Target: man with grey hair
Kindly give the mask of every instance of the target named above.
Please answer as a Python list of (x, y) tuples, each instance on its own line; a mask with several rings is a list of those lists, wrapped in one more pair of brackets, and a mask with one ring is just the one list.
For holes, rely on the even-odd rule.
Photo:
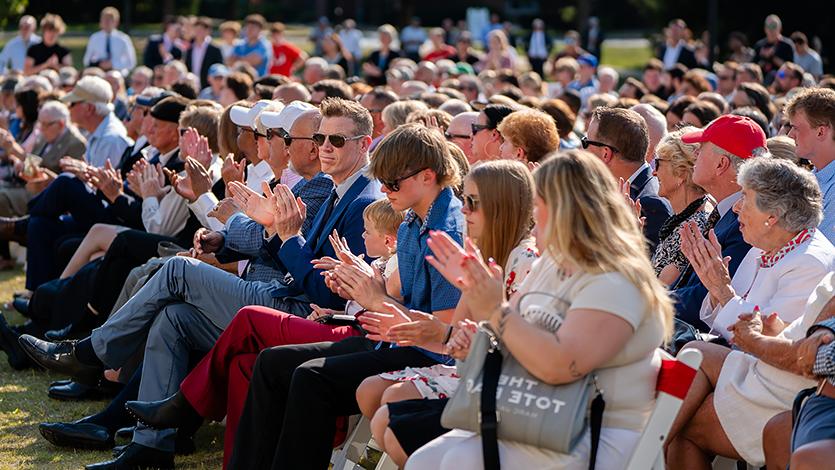
[(666, 124), (666, 120), (663, 114), (654, 107), (645, 103), (633, 106), (631, 109), (643, 117), (647, 125), (649, 140), (649, 144), (646, 155), (646, 162), (653, 166), (653, 161), (655, 157), (655, 150), (658, 144), (667, 134)]
[(0, 73), (9, 70), (23, 71), (27, 51), (30, 46), (41, 42), (41, 38), (35, 33), (37, 26), (35, 18), (30, 15), (24, 15), (19, 22), (19, 34), (7, 42), (5, 46), (0, 53)]
[(294, 82), (281, 85), (275, 88), (273, 95), (273, 99), (282, 102), (285, 106), (294, 101), (309, 102), (311, 98), (310, 91), (305, 86), (300, 83), (296, 83)]
[(131, 72), (129, 80), (129, 86), (128, 95), (137, 95), (142, 93), (147, 87), (151, 86), (153, 78), (153, 72), (149, 67), (143, 66), (137, 67)]
[(328, 68), (328, 64), (326, 60), (320, 57), (311, 57), (305, 61), (305, 63), (302, 78), (304, 84), (311, 85), (325, 78), (325, 75)]
[(437, 109), (447, 112), (454, 117), (462, 113), (468, 112), (472, 111), (472, 107), (467, 103), (459, 99), (453, 98), (445, 102)]
[(88, 133), (88, 148), (84, 159), (92, 166), (103, 167), (106, 161), (110, 161), (114, 165), (119, 163), (115, 161), (124, 151), (132, 143), (123, 124), (116, 117), (113, 113), (113, 93), (111, 85), (105, 80), (97, 77), (87, 76), (78, 81), (72, 91), (63, 97), (61, 101), (68, 105), (72, 120), (80, 129)]
[[(709, 217), (706, 230), (712, 231), (722, 248), (722, 259), (730, 258), (728, 269), (730, 276), (734, 275), (739, 265), (750, 249), (750, 245), (742, 237), (737, 216), (732, 207), (742, 197), (741, 188), (737, 181), (738, 168), (747, 159), (765, 155), (766, 137), (762, 129), (750, 118), (732, 115), (725, 115), (713, 121), (704, 129), (682, 135), (682, 141), (689, 144), (699, 144), (696, 161), (693, 171), (693, 183), (700, 186), (718, 202)], [(700, 318), (700, 309), (708, 290), (689, 266), (672, 286), (676, 305), (676, 316), (698, 329), (706, 332), (710, 329)]]
[(601, 66), (598, 70), (597, 74), (598, 80), (598, 86), (597, 93), (607, 93), (616, 95), (617, 93), (616, 89), (619, 79), (619, 73), (614, 68), (607, 66)]
[(76, 159), (83, 159), (86, 147), (86, 140), (70, 122), (68, 107), (57, 101), (47, 101), (39, 110), (37, 122), (41, 133), (33, 148), (32, 154), (41, 160), (27, 160), (26, 152), (13, 139), (7, 138), (7, 131), (0, 130), (2, 137), (0, 144), (6, 152), (10, 164), (15, 168), (20, 168), (20, 177), (31, 184), (28, 188), (21, 184), (12, 183), (0, 188), (0, 216), (24, 216), (28, 211), (27, 204), (36, 190), (44, 188), (60, 171), (59, 160), (66, 156)]

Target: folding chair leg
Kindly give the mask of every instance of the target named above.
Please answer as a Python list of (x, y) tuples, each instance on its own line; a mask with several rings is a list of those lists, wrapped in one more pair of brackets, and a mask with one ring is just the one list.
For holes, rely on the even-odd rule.
[(380, 458), (376, 467), (375, 466), (375, 470), (398, 470), (399, 468), (397, 464), (385, 453), (383, 453)]

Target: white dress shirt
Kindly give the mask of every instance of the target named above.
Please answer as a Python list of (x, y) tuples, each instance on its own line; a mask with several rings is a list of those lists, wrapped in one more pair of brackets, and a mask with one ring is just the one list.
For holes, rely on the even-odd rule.
[(108, 59), (107, 50), (107, 41), (108, 33), (110, 36), (110, 60), (112, 64), (112, 68), (121, 72), (126, 76), (132, 69), (136, 67), (137, 62), (135, 49), (130, 37), (126, 34), (118, 30), (114, 30), (110, 33), (100, 30), (91, 35), (84, 55), (83, 62), (85, 66)]
[(675, 46), (671, 47), (667, 45), (663, 58), (663, 62), (665, 70), (669, 70), (674, 68), (679, 59), (680, 52), (684, 44), (683, 41), (680, 40)]
[(0, 73), (9, 69), (23, 71), (28, 47), (41, 42), (41, 38), (35, 34), (31, 34), (28, 41), (25, 41), (19, 34), (7, 42), (5, 46), (0, 53)]
[[(202, 44), (198, 44), (196, 41), (192, 44), (191, 59), (191, 65), (190, 63), (192, 73), (200, 80), (201, 70), (208, 44), (211, 42), (211, 37), (206, 37)], [(205, 85), (201, 82), (201, 87)]]
[(544, 59), (548, 57), (548, 45), (546, 44), (544, 31), (537, 30), (532, 32), (528, 52), (528, 56), (532, 58)]

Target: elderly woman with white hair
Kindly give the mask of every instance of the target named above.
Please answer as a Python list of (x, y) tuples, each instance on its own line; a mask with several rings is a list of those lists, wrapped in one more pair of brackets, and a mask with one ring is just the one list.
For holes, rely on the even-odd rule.
[(692, 222), (681, 230), (683, 251), (708, 291), (700, 315), (715, 333), (734, 344), (735, 351), (715, 343), (693, 342), (685, 346), (703, 351), (704, 360), (668, 437), (667, 462), (671, 469), (709, 469), (714, 455), (744, 460), (756, 466), (763, 465), (762, 431), (768, 420), (777, 414), (791, 409), (794, 398), (799, 391), (815, 384), (794, 371), (795, 355), (789, 351), (814, 322), (822, 307), (816, 287), (835, 267), (835, 247), (815, 228), (821, 220), (822, 203), (821, 192), (813, 175), (790, 162), (769, 157), (748, 159), (739, 169), (738, 181), (742, 188), (742, 196), (734, 206), (743, 237), (753, 247), (743, 259), (732, 280), (713, 231), (706, 240)]

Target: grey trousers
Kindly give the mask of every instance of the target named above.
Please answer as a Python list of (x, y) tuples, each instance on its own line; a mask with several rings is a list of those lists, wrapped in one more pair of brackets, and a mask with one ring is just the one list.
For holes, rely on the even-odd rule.
[[(155, 401), (172, 395), (178, 391), (181, 382), (189, 371), (189, 361), (191, 354), (203, 355), (210, 350), (222, 332), (220, 328), (210, 322), (202, 321), (203, 315), (193, 306), (186, 303), (174, 303), (163, 308), (152, 324), (145, 348), (145, 357), (138, 397), (139, 401)], [(161, 450), (174, 452), (176, 429), (156, 430), (138, 423), (132, 438), (134, 442)]]
[[(144, 348), (143, 375), (138, 399), (145, 401), (165, 399), (176, 391), (187, 373), (190, 349), (205, 352), (211, 348), (238, 310), (247, 305), (260, 305), (299, 315), (306, 315), (309, 307), (291, 299), (273, 298), (274, 285), (262, 282), (247, 282), (234, 275), (191, 258), (173, 257), (164, 264), (135, 295), (90, 335), (96, 355), (110, 368), (118, 369)], [(135, 434), (134, 440), (141, 439), (141, 444), (165, 450), (173, 450), (173, 432), (145, 429)]]

